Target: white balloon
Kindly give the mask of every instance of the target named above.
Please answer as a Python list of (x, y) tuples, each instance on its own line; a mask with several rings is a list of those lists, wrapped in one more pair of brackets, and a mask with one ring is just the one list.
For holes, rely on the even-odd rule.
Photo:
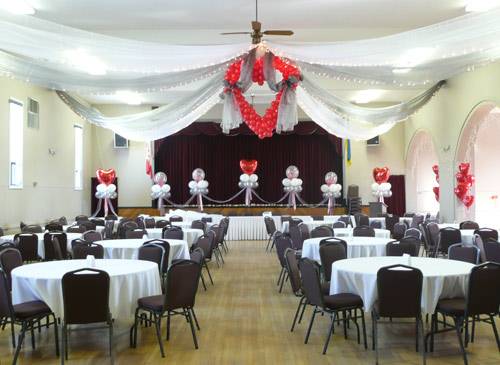
[(323, 193), (329, 192), (328, 191), (328, 185), (324, 184), (320, 186), (322, 187), (320, 188)]
[(171, 188), (170, 185), (166, 184), (164, 184), (161, 188), (161, 189), (164, 193), (168, 193), (169, 192)]
[(111, 193), (116, 191), (116, 185), (114, 184), (110, 184), (107, 189), (110, 193), (111, 191)]
[(377, 191), (379, 186), (379, 184), (375, 182), (373, 183), (372, 183), (371, 187), (372, 191)]
[(241, 176), (240, 174), (240, 180), (241, 182), (245, 182), (249, 181), (250, 176), (246, 174), (242, 174)]
[(197, 185), (197, 182), (193, 180), (191, 180), (188, 185), (188, 186), (190, 189), (194, 189)]
[(300, 178), (296, 178), (297, 184), (297, 186), (301, 186), (303, 182), (304, 181)]
[(283, 186), (287, 187), (291, 186), (291, 180), (287, 178), (284, 178), (282, 181)]
[(156, 184), (152, 186), (151, 189), (152, 192), (155, 193), (159, 192), (161, 189), (161, 187), (157, 184)]
[(207, 180), (202, 180), (198, 182), (198, 187), (203, 189), (207, 188), (209, 184)]
[(251, 176), (250, 174), (250, 181), (253, 182), (257, 182), (258, 180), (258, 176), (256, 174), (252, 174)]
[(329, 192), (333, 192), (331, 193), (335, 192), (335, 185), (333, 184), (328, 187)]
[(339, 192), (341, 191), (342, 187), (340, 184), (334, 184), (335, 188), (335, 189), (334, 191), (338, 193)]
[(102, 192), (106, 191), (106, 187), (107, 189), (106, 185), (101, 183), (102, 184), (98, 184), (96, 187), (96, 189), (98, 192)]
[(380, 184), (380, 186), (382, 191), (386, 191), (390, 190), (391, 186), (391, 184), (389, 183), (384, 183)]

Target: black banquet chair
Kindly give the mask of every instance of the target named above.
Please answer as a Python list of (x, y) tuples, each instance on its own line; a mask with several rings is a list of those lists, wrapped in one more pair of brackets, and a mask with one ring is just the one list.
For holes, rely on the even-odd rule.
[(63, 296), (64, 316), (61, 320), (62, 334), (62, 346), (61, 363), (68, 359), (68, 326), (77, 325), (82, 329), (81, 325), (102, 323), (109, 329), (109, 353), (113, 361), (113, 322), (109, 307), (109, 295), (110, 279), (108, 274), (104, 271), (91, 268), (83, 268), (66, 273), (62, 279), (62, 290)]
[(330, 226), (323, 225), (321, 226), (316, 227), (311, 231), (310, 236), (312, 238), (329, 237), (333, 237), (334, 235), (333, 227), (332, 229)]
[(498, 241), (499, 235), (497, 230), (489, 228), (479, 228), (481, 229), (476, 229), (473, 234), (478, 234), (481, 238), (483, 242), (485, 242), (491, 239), (491, 240)]
[(462, 239), (460, 230), (455, 228), (447, 227), (441, 229), (439, 233), (438, 243), (436, 253), (436, 257), (438, 254), (447, 255), (448, 251), (448, 248), (452, 245), (457, 243), (461, 243)]
[(279, 287), (279, 291), (281, 294), (284, 283), (287, 278), (289, 274), (287, 270), (285, 258), (285, 250), (293, 248), (293, 243), (291, 237), (287, 234), (281, 234), (279, 231), (274, 238), (274, 245), (276, 248), (277, 257), (280, 265), (280, 272), (277, 283)]
[(271, 246), (271, 251), (273, 247), (271, 244), (275, 241), (273, 241), (273, 238), (277, 231), (274, 219), (272, 217), (266, 216), (265, 215), (264, 220), (265, 225), (267, 236), (268, 234), (268, 241), (266, 247), (266, 253), (269, 249), (270, 244)]
[(459, 243), (451, 245), (448, 249), (448, 259), (453, 260), (461, 261), (470, 263), (475, 265), (479, 263), (480, 255), (480, 251), (478, 247), (471, 245), (466, 245)]
[(374, 228), (367, 226), (358, 226), (353, 228), (353, 236), (356, 237), (375, 237), (375, 232)]
[[(201, 272), (201, 265), (197, 262), (189, 260), (181, 260), (171, 265), (168, 271), (166, 289), (166, 295), (159, 295), (146, 297), (138, 299), (138, 306), (135, 313), (135, 321), (130, 330), (130, 346), (135, 348), (137, 343), (137, 328), (141, 320), (148, 324), (154, 325), (156, 330), (157, 339), (162, 357), (166, 357), (165, 356), (161, 334), (161, 324), (162, 318), (167, 317), (167, 340), (169, 340), (170, 334), (170, 324), (171, 316), (178, 315), (182, 315), (190, 325), (194, 344), (196, 349), (198, 349), (198, 344), (193, 321), (199, 330), (198, 322), (194, 311), (195, 299)], [(141, 316), (141, 313), (146, 313), (151, 316)]]
[(91, 255), (98, 259), (103, 259), (104, 255), (104, 250), (103, 246), (95, 243), (84, 243), (76, 244), (73, 248), (73, 259), (86, 259), (87, 255)]

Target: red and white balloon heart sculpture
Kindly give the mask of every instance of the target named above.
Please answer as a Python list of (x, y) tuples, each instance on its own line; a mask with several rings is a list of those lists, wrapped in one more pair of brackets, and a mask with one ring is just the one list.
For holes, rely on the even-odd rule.
[(190, 189), (190, 194), (193, 196), (197, 196), (198, 204), (200, 210), (203, 211), (203, 195), (208, 194), (208, 189), (209, 183), (205, 179), (205, 174), (204, 170), (200, 168), (196, 168), (192, 173), (193, 180), (189, 182), (188, 186)]
[(246, 190), (245, 193), (245, 205), (250, 206), (252, 198), (252, 193), (254, 189), (258, 187), (258, 176), (254, 173), (257, 168), (258, 164), (257, 160), (240, 160), (240, 167), (243, 173), (244, 174), (240, 175), (239, 187)]
[[(439, 167), (438, 165), (434, 165), (433, 164), (432, 169), (435, 175), (436, 182), (439, 184)], [(440, 190), (439, 185), (433, 187), (433, 191), (435, 196), (436, 201), (438, 201), (439, 203), (440, 195)]]
[(328, 199), (328, 213), (329, 215), (333, 214), (334, 210), (335, 202), (335, 198), (341, 197), (341, 192), (342, 186), (337, 183), (338, 178), (335, 172), (326, 172), (325, 179), (325, 184), (321, 185), (321, 190), (323, 194), (323, 197)]
[(372, 194), (380, 200), (378, 201), (384, 203), (384, 197), (392, 197), (391, 184), (387, 182), (390, 176), (388, 167), (383, 167), (381, 168), (377, 167), (373, 169), (373, 175), (375, 182), (371, 185), (372, 190)]
[(456, 196), (466, 207), (468, 210), (473, 204), (475, 199), (474, 195), (470, 195), (470, 191), (475, 181), (475, 177), (473, 174), (469, 174), (470, 163), (460, 163), (458, 168), (459, 170), (456, 175), (457, 185), (454, 190)]
[(114, 199), (117, 197), (116, 186), (114, 182), (116, 178), (116, 173), (114, 169), (98, 169), (96, 172), (96, 176), (99, 182), (99, 183), (96, 187), (95, 197), (99, 199), (98, 207), (96, 211), (92, 216), (96, 216), (99, 212), (101, 207), (101, 202), (104, 201), (104, 215), (107, 216), (108, 214), (108, 210), (111, 210), (114, 215), (116, 215), (112, 206), (108, 199)]
[(288, 201), (289, 205), (293, 206), (294, 211), (296, 208), (296, 195), (302, 191), (302, 183), (303, 183), (302, 179), (298, 178), (299, 175), (299, 171), (297, 167), (291, 164), (286, 170), (286, 177), (282, 181), (284, 188), (285, 193), (289, 193), (289, 197)]
[(167, 184), (167, 175), (163, 172), (157, 172), (154, 176), (153, 180), (155, 184), (151, 188), (151, 197), (154, 201), (154, 199), (158, 199), (158, 208), (160, 211), (160, 215), (164, 215), (163, 200), (169, 198), (171, 194), (170, 193), (171, 188), (169, 184)]

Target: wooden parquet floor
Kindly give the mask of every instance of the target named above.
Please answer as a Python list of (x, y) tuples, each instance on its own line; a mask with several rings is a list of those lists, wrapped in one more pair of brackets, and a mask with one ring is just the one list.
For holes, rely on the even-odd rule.
[[(288, 285), (282, 294), (277, 292), (276, 281), (279, 270), (275, 252), (265, 254), (265, 242), (232, 242), (223, 268), (217, 269), (215, 264), (210, 265), (216, 285), (210, 286), (206, 292), (200, 287), (195, 308), (202, 330), (198, 332), (200, 349), (195, 351), (188, 324), (181, 317), (173, 318), (170, 342), (165, 342), (166, 358), (161, 358), (153, 328), (140, 328), (137, 349), (128, 348), (128, 327), (116, 327), (114, 339), (115, 364), (131, 365), (169, 363), (178, 364), (316, 364), (375, 364), (374, 352), (357, 344), (355, 331), (352, 327), (346, 341), (339, 330), (333, 337), (326, 356), (321, 354), (328, 323), (327, 317), (317, 317), (308, 345), (303, 342), (310, 311), (306, 312), (305, 320), (291, 334), (290, 327), (298, 299), (292, 295)], [(414, 351), (414, 325), (380, 325), (380, 364), (421, 364), (421, 356)], [(70, 355), (68, 364), (110, 364), (110, 359), (107, 354), (107, 333), (103, 330), (73, 332), (70, 337)], [(468, 345), (469, 364), (487, 365), (500, 364), (500, 358), (490, 325), (478, 324), (475, 343)], [(32, 352), (29, 337), (21, 353), (19, 364), (59, 364), (59, 359), (55, 356), (52, 331), (43, 331), (37, 336), (37, 348)], [(428, 364), (462, 364), (457, 341), (453, 332), (437, 337), (435, 352), (429, 355)], [(11, 364), (13, 351), (10, 345), (9, 331), (0, 331), (0, 365)], [(368, 342), (371, 342), (369, 317), (367, 319)]]

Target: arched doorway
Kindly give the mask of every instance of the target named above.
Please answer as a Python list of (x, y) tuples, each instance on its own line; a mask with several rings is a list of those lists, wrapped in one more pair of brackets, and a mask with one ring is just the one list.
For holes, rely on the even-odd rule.
[(406, 196), (407, 212), (414, 212), (436, 214), (439, 210), (439, 203), (436, 199), (433, 191), (433, 187), (437, 186), (435, 175), (432, 169), (432, 165), (438, 165), (438, 160), (431, 134), (424, 130), (419, 130), (414, 135), (409, 145), (406, 160)]
[(458, 221), (469, 219), (478, 221), (481, 226), (496, 227), (500, 226), (500, 170), (497, 163), (500, 159), (500, 108), (490, 102), (484, 102), (473, 109), (464, 125), (460, 137), (455, 160), (455, 171), (457, 165), (462, 162), (469, 162), (471, 166), (470, 172), (475, 175), (476, 181), (472, 188), (472, 193), (475, 197), (475, 202), (470, 209), (466, 209), (457, 199), (456, 216)]

